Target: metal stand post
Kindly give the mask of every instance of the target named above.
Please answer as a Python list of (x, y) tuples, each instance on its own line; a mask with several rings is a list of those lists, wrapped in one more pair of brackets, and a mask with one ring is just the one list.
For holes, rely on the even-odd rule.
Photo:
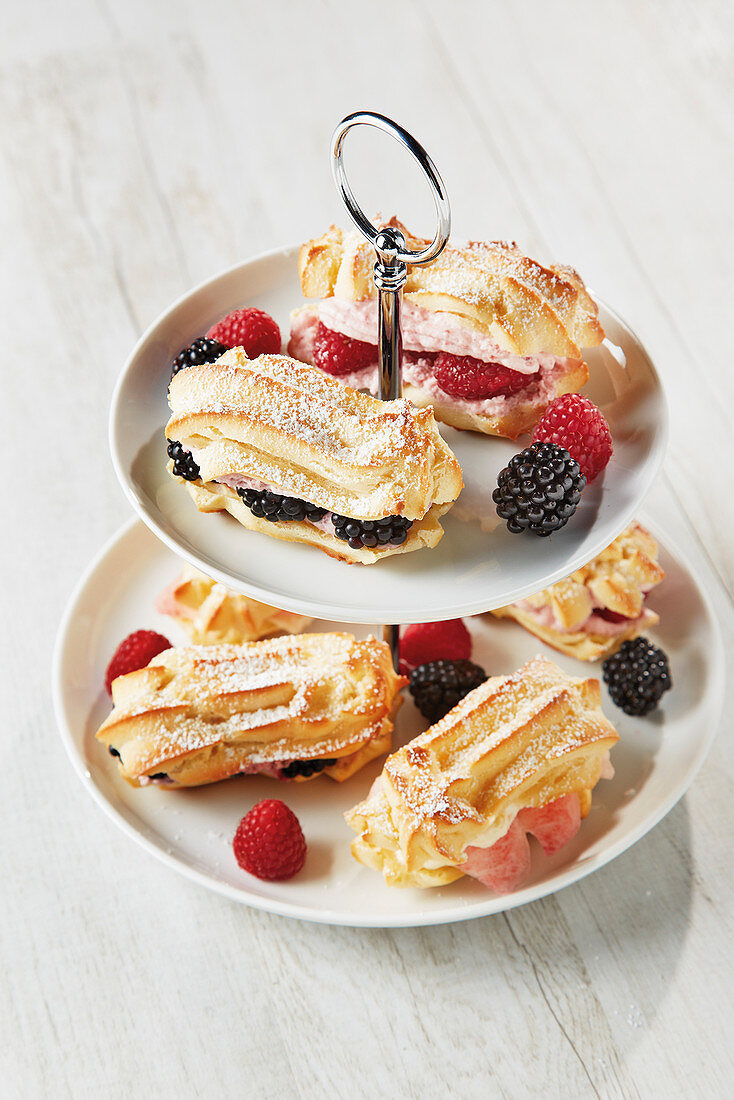
[[(332, 170), (336, 184), (352, 220), (366, 239), (375, 249), (377, 258), (374, 268), (374, 279), (378, 294), (378, 350), (379, 354), (378, 397), (382, 400), (396, 400), (402, 396), (402, 350), (400, 316), (402, 289), (407, 279), (408, 264), (415, 266), (428, 263), (437, 257), (448, 242), (450, 231), (450, 209), (444, 186), (435, 166), (422, 146), (407, 131), (391, 120), (374, 112), (356, 112), (345, 117), (337, 127), (332, 138)], [(438, 219), (438, 226), (433, 241), (424, 249), (414, 252), (407, 249), (404, 234), (394, 227), (378, 228), (366, 217), (356, 202), (346, 177), (343, 161), (343, 142), (351, 127), (361, 124), (373, 126), (389, 134), (403, 144), (416, 159), (426, 175), (431, 186)], [(390, 646), (395, 669), (399, 668), (399, 625), (382, 625), (382, 637)]]

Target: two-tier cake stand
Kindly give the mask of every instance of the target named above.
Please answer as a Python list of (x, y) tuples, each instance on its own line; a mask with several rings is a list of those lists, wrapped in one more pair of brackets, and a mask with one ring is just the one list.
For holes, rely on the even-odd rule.
[[(669, 576), (653, 601), (662, 621), (654, 637), (670, 656), (675, 686), (656, 718), (634, 721), (604, 702), (622, 737), (614, 752), (615, 779), (596, 788), (593, 809), (575, 840), (554, 857), (535, 861), (529, 883), (508, 897), (497, 897), (467, 878), (439, 890), (393, 890), (351, 858), (343, 812), (365, 795), (381, 765), (381, 760), (340, 786), (325, 778), (273, 790), (273, 780), (250, 776), (187, 791), (129, 787), (93, 734), (110, 706), (102, 688), (106, 662), (122, 637), (141, 626), (159, 630), (176, 642), (174, 626), (154, 611), (155, 595), (173, 580), (183, 558), (230, 587), (266, 603), (314, 617), (316, 629), (344, 629), (344, 624), (381, 624), (396, 656), (399, 624), (471, 616), (475, 660), (491, 674), (510, 673), (543, 646), (514, 624), (498, 622), (485, 613), (536, 592), (590, 561), (634, 519), (662, 464), (666, 433), (666, 408), (658, 376), (640, 341), (613, 311), (600, 302), (600, 317), (608, 339), (588, 354), (590, 381), (585, 391), (605, 413), (614, 439), (615, 455), (603, 477), (587, 488), (573, 521), (548, 540), (510, 534), (498, 521), (491, 498), (499, 471), (522, 444), (440, 428), (462, 465), (466, 489), (443, 521), (445, 535), (437, 549), (389, 558), (370, 567), (347, 565), (303, 546), (246, 531), (226, 514), (201, 515), (165, 471), (166, 388), (173, 356), (231, 310), (246, 305), (263, 307), (283, 325), (301, 299), (296, 246), (256, 256), (194, 289), (165, 312), (143, 336), (125, 366), (114, 395), (110, 423), (111, 454), (121, 484), (139, 517), (117, 535), (91, 566), (71, 600), (59, 631), (53, 689), (59, 723), (71, 759), (91, 794), (124, 830), (164, 861), (202, 883), (240, 901), (272, 911), (322, 922), (375, 926), (439, 923), (500, 911), (558, 889), (602, 866), (648, 831), (682, 795), (703, 760), (716, 729), (723, 693), (723, 667), (718, 627), (707, 596), (678, 553), (663, 539), (662, 562)], [(423, 148), (403, 129), (382, 116), (363, 111), (345, 118), (336, 129), (332, 146), (333, 174), (352, 220), (376, 250), (375, 275), (379, 304), (380, 396), (388, 401), (400, 395), (400, 298), (408, 264), (430, 263), (445, 247), (450, 231), (450, 208), (440, 175)], [(438, 222), (433, 240), (421, 253), (411, 253), (398, 230), (376, 228), (359, 208), (346, 178), (342, 156), (347, 132), (361, 123), (375, 126), (399, 140), (418, 161), (433, 192)], [(229, 843), (240, 817), (259, 799), (282, 796), (299, 816), (310, 848), (305, 871), (287, 883), (263, 883), (237, 868)], [(403, 743), (426, 726), (409, 701), (397, 717), (396, 740)], [(571, 675), (599, 675), (599, 669), (553, 653)]]

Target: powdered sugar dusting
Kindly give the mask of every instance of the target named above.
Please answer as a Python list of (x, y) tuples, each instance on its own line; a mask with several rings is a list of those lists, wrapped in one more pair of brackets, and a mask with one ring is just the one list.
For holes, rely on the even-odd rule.
[[(430, 410), (416, 410), (406, 399), (384, 403), (352, 390), (314, 368), (281, 356), (262, 356), (253, 361), (247, 360), (242, 349), (230, 349), (216, 364), (191, 367), (175, 376), (168, 391), (173, 414), (167, 428), (168, 438), (177, 438), (195, 454), (203, 482), (219, 480), (234, 473), (277, 485), (286, 493), (359, 519), (374, 519), (397, 513), (411, 519), (423, 518), (433, 503), (444, 504), (457, 497), (461, 484), (458, 464), (439, 434)], [(228, 418), (221, 430), (216, 419), (222, 415)]]
[(356, 749), (383, 731), (396, 685), (386, 646), (373, 638), (358, 642), (345, 633), (280, 638), (243, 645), (198, 646), (165, 651), (150, 667), (161, 670), (157, 688), (148, 677), (133, 698), (118, 703), (99, 733), (120, 752), (125, 770), (132, 776), (171, 769), (165, 764), (204, 750), (235, 753), (229, 775), (247, 766), (296, 759), (337, 756)]
[[(387, 760), (385, 768), (407, 811), (423, 819), (439, 818), (448, 823), (479, 819), (476, 801), (478, 794), (471, 779), (481, 761), (490, 760), (496, 754), (496, 769), (483, 767), (482, 798), (494, 803), (510, 795), (526, 778), (547, 767), (549, 760), (560, 760), (594, 743), (616, 735), (598, 710), (581, 703), (581, 682), (565, 676), (553, 664), (538, 656), (510, 677), (490, 679), (469, 695), (444, 719)], [(495, 754), (499, 746), (508, 746), (502, 753)]]
[[(409, 267), (404, 293), (406, 303), (453, 312), (478, 330), (494, 329), (504, 334), (508, 347), (528, 353), (543, 350), (560, 355), (579, 356), (579, 348), (598, 345), (605, 335), (598, 320), (598, 308), (577, 272), (568, 266), (539, 263), (523, 253), (512, 241), (474, 242), (466, 244), (451, 243), (436, 260), (427, 266)], [(353, 231), (345, 237), (341, 251), (331, 248), (339, 269), (329, 289), (336, 296), (355, 300), (373, 299), (377, 296), (365, 263), (372, 251)], [(412, 247), (420, 248), (429, 243), (412, 236), (400, 225)]]

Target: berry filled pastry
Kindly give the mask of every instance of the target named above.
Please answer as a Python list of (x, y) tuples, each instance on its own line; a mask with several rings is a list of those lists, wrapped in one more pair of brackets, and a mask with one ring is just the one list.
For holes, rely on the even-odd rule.
[(222, 584), (211, 579), (192, 566), (187, 564), (177, 579), (160, 593), (156, 601), (156, 610), (177, 620), (189, 636), (192, 642), (197, 645), (238, 644), (284, 633), (293, 634), (301, 632), (312, 622), (311, 618), (275, 608), (228, 589)]
[(510, 676), (491, 678), (466, 696), (446, 717), (389, 757), (368, 798), (345, 814), (348, 825), (358, 834), (351, 847), (356, 860), (383, 873), (389, 885), (428, 887), (441, 886), (468, 874), (501, 894), (513, 890), (527, 876), (530, 866), (529, 834), (534, 835), (548, 855), (572, 839), (591, 806), (591, 793), (599, 779), (613, 775), (608, 753), (619, 737), (600, 709), (600, 690), (598, 680), (569, 678), (553, 663), (538, 656)]
[(119, 677), (112, 683), (113, 710), (95, 735), (118, 760), (122, 776), (134, 786), (157, 784), (166, 788), (199, 786), (241, 774), (265, 774), (278, 779), (304, 780), (323, 773), (341, 782), (390, 747), (394, 712), (400, 704), (399, 690), (407, 681), (394, 672), (388, 645), (374, 638), (358, 641), (346, 633), (296, 635), (241, 645), (171, 648), (159, 654), (144, 668)]
[(541, 640), (568, 656), (587, 661), (602, 659), (617, 651), (624, 641), (637, 637), (658, 622), (658, 616), (644, 605), (647, 593), (664, 579), (665, 575), (657, 560), (658, 546), (652, 535), (637, 523), (633, 523), (608, 547), (587, 565), (576, 571), (567, 578), (524, 600), (492, 612), (496, 617), (513, 619)]
[(435, 546), (444, 533), (439, 520), (456, 499), (463, 485), (459, 463), (439, 434), (431, 409), (417, 410), (407, 401), (382, 402), (345, 386), (315, 368), (281, 355), (264, 355), (249, 361), (241, 348), (233, 348), (214, 363), (188, 367), (175, 375), (168, 390), (172, 414), (167, 427), (169, 472), (185, 485), (200, 512), (227, 511), (246, 527), (288, 541), (309, 543), (346, 562), (370, 564), (390, 555)]
[[(417, 407), (433, 406), (437, 419), (452, 426), (513, 439), (532, 428), (554, 397), (581, 389), (589, 376), (582, 349), (600, 344), (604, 338), (596, 305), (573, 268), (554, 265), (545, 267), (524, 255), (514, 243), (494, 241), (447, 247), (429, 266), (409, 267), (401, 313), (404, 393)], [(346, 235), (334, 226), (324, 236), (302, 245), (298, 264), (303, 294), (321, 301), (294, 311), (288, 353), (337, 377), (350, 386), (375, 390), (377, 366), (377, 293), (372, 280), (371, 249), (356, 231)], [(410, 248), (423, 248), (427, 242), (415, 239), (393, 218), (388, 224), (403, 230)]]

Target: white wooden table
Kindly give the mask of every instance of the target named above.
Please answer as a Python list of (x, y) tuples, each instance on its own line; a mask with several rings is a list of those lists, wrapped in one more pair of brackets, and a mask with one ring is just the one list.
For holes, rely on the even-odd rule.
[[(733, 285), (734, 7), (719, 0), (487, 3), (476, 0), (352, 3), (137, 0), (6, 5), (0, 85), (0, 222), (3, 322), (3, 681), (1, 897), (0, 1095), (12, 1097), (727, 1097), (734, 1094), (734, 960), (732, 689), (717, 744), (689, 794), (657, 829), (617, 861), (571, 889), (505, 916), (422, 930), (370, 931), (313, 926), (247, 910), (174, 875), (128, 841), (88, 799), (65, 757), (51, 710), (48, 670), (56, 625), (68, 593), (91, 556), (129, 514), (107, 456), (107, 409), (115, 377), (139, 333), (172, 299), (203, 277), (262, 249), (310, 236), (341, 215), (326, 163), (331, 128), (346, 111), (366, 106), (395, 116), (425, 142), (446, 178), (459, 236), (516, 238), (529, 252), (570, 262), (638, 330), (664, 376), (672, 416), (671, 450), (649, 508), (713, 584), (728, 646), (734, 641), (732, 289)], [(429, 204), (382, 174), (364, 203), (428, 212)]]

